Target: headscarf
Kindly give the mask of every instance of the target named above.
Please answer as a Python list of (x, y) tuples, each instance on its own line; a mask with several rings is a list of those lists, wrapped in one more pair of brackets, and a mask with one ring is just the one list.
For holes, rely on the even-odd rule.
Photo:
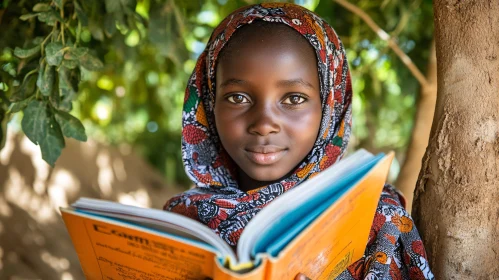
[[(280, 3), (252, 5), (238, 9), (225, 18), (214, 31), (204, 51), (200, 56), (186, 88), (183, 111), (182, 156), (186, 172), (196, 187), (174, 197), (165, 204), (164, 209), (188, 216), (205, 224), (232, 246), (235, 246), (246, 224), (265, 206), (283, 193), (329, 167), (341, 158), (347, 146), (351, 128), (351, 102), (352, 94), (349, 70), (343, 46), (332, 27), (317, 15), (299, 5)], [(223, 48), (237, 29), (259, 20), (281, 24), (285, 24), (300, 33), (314, 48), (317, 58), (322, 109), (322, 117), (318, 136), (312, 149), (290, 176), (278, 182), (247, 192), (239, 190), (235, 175), (235, 164), (221, 145), (215, 126), (214, 114), (215, 86), (215, 73), (217, 58)]]

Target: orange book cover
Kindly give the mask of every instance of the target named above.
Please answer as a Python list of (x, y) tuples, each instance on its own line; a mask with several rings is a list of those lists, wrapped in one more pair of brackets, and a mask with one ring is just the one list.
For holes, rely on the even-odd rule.
[[(352, 263), (362, 257), (380, 195), (393, 157), (393, 152), (377, 162), (372, 169), (334, 203), (330, 206), (293, 239), (275, 256), (265, 253), (257, 254), (251, 264), (240, 264), (217, 251), (214, 247), (200, 241), (164, 233), (154, 229), (116, 219), (70, 209), (61, 209), (61, 213), (79, 258), (84, 273), (87, 279), (158, 279), (162, 280), (171, 279), (293, 279), (298, 273), (302, 273), (313, 279), (331, 279), (337, 276)], [(233, 270), (242, 267), (247, 269), (237, 271)]]

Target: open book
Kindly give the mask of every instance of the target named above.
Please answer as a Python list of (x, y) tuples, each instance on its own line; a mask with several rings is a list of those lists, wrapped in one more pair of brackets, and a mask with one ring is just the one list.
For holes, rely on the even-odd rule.
[(61, 212), (87, 279), (292, 279), (299, 271), (314, 279), (335, 277), (349, 265), (363, 255), (378, 201), (394, 154), (376, 156), (361, 149), (312, 178), (281, 195), (258, 213), (247, 225), (240, 238), (235, 251), (207, 226), (189, 218), (174, 213), (153, 209), (141, 208), (97, 199), (81, 198), (69, 208), (62, 208)]

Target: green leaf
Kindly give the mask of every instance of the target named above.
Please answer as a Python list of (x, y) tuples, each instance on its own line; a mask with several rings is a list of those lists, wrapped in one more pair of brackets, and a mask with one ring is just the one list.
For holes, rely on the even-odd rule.
[(36, 12), (45, 12), (50, 10), (50, 5), (46, 3), (37, 3), (37, 4), (33, 6), (33, 11)]
[(168, 57), (177, 65), (181, 65), (188, 57), (188, 53), (185, 48), (185, 43), (180, 40), (175, 39), (178, 38), (182, 38), (181, 30), (184, 25), (183, 21), (175, 16), (175, 4), (172, 0), (164, 4), (152, 0), (150, 10), (149, 35), (149, 40), (158, 48), (159, 52), (162, 56)]
[(77, 92), (76, 91), (70, 78), (71, 73), (68, 68), (62, 67), (59, 70), (59, 90), (61, 95), (64, 96), (73, 95)]
[(63, 96), (58, 109), (62, 111), (69, 112), (72, 110), (73, 106), (72, 107), (72, 102), (74, 98), (74, 96), (69, 96)]
[(84, 47), (81, 47), (77, 48), (71, 48), (66, 51), (64, 55), (64, 59), (67, 60), (78, 60), (89, 51), (89, 49)]
[(70, 70), (62, 66), (59, 70), (59, 90), (61, 97), (61, 102), (59, 105), (58, 109), (68, 112), (72, 110), (72, 102), (75, 98), (78, 91), (78, 85), (81, 78), (79, 69)]
[(58, 86), (59, 85), (55, 84), (55, 88), (53, 88), (49, 97), (50, 102), (54, 108), (59, 108), (60, 101), (60, 97), (59, 93)]
[(39, 45), (29, 49), (22, 49), (18, 47), (16, 47), (14, 51), (14, 55), (20, 58), (28, 58), (37, 54), (40, 52), (41, 47)]
[(38, 20), (45, 23), (50, 26), (56, 26), (54, 25), (58, 22), (56, 21), (62, 21), (62, 19), (58, 13), (57, 13), (53, 10), (48, 10), (50, 11), (38, 13)]
[(61, 128), (64, 136), (78, 140), (83, 142), (87, 141), (87, 138), (83, 124), (77, 118), (66, 112), (61, 111), (57, 111), (55, 117)]
[(54, 80), (54, 71), (55, 71), (53, 67), (47, 64), (44, 68), (42, 66), (40, 69), (36, 85), (37, 85), (40, 90), (41, 93), (45, 96), (50, 96), (51, 93), (53, 88)]
[(35, 37), (32, 41), (32, 44), (35, 45), (39, 45), (44, 41), (44, 37), (40, 36), (37, 36), (39, 37)]
[(63, 0), (54, 0), (53, 2), (55, 3), (58, 8), (62, 8), (63, 6)]
[(103, 30), (100, 25), (101, 24), (94, 21), (90, 21), (88, 27), (92, 35), (92, 37), (99, 41), (103, 41), (104, 39), (104, 34)]
[(121, 3), (122, 10), (125, 14), (129, 15), (133, 13), (134, 13), (135, 9), (137, 5), (137, 1), (135, 0), (119, 0)]
[(48, 65), (55, 66), (59, 66), (63, 59), (63, 54), (64, 52), (62, 50), (64, 46), (59, 42), (51, 42), (46, 46), (45, 50), (46, 54), (46, 58)]
[(80, 65), (80, 63), (79, 59), (88, 52), (88, 48), (71, 48), (65, 52), (64, 55), (64, 59), (62, 62), (62, 66), (69, 69), (74, 69)]
[(87, 26), (88, 24), (88, 18), (86, 14), (83, 10), (78, 1), (74, 1), (75, 9), (77, 16), (78, 17), (80, 21), (83, 26)]
[(118, 0), (121, 2), (122, 6), (122, 7), (126, 8), (124, 7), (131, 9), (131, 10), (135, 10), (136, 4), (137, 6), (137, 1), (135, 0)]
[(24, 111), (24, 116), (21, 124), (24, 132), (27, 137), (34, 143), (38, 145), (39, 142), (43, 140), (46, 130), (46, 126), (48, 115), (48, 110), (46, 102), (42, 101), (38, 101), (37, 99), (30, 101), (27, 107)]
[(41, 64), (40, 62), (40, 67), (38, 73), (37, 82), (36, 80), (36, 85), (40, 90), (42, 86), (43, 86), (45, 82), (44, 81), (45, 64), (43, 61)]
[(44, 139), (40, 144), (40, 148), (42, 153), (42, 157), (47, 163), (53, 167), (56, 161), (61, 154), (62, 150), (65, 146), (65, 142), (60, 128), (57, 122), (51, 117), (47, 124), (47, 133)]
[(104, 65), (103, 64), (100, 60), (88, 52), (80, 58), (80, 65), (85, 68), (92, 71), (97, 71), (102, 69)]
[(123, 13), (118, 13), (114, 15), (116, 16), (115, 17), (117, 28), (123, 34), (127, 34), (131, 31), (130, 30), (125, 20), (125, 17)]
[(32, 99), (28, 98), (21, 101), (12, 103), (11, 104), (7, 112), (8, 113), (10, 114), (19, 112), (25, 108), (26, 108), (28, 104)]
[(76, 60), (63, 60), (61, 66), (69, 69), (74, 69), (79, 66), (79, 62)]
[(15, 102), (21, 101), (26, 99), (33, 95), (35, 92), (35, 87), (36, 79), (34, 75), (30, 76), (24, 80), (23, 84), (18, 88), (10, 98), (10, 101)]
[(37, 14), (23, 14), (23, 15), (19, 17), (22, 21), (26, 21), (27, 20), (35, 17), (39, 15)]
[(29, 103), (27, 108), (24, 111), (24, 116), (21, 123), (23, 131), (31, 142), (39, 145), (42, 152), (42, 158), (53, 167), (55, 162), (61, 154), (62, 148), (64, 148), (64, 138), (60, 128), (51, 111), (47, 102), (34, 99)]
[(111, 14), (117, 12), (122, 12), (121, 5), (121, 4), (119, 0), (105, 0), (105, 2), (106, 12)]
[(106, 14), (104, 24), (104, 29), (107, 36), (109, 37), (113, 36), (116, 31), (116, 24), (114, 16), (111, 14)]

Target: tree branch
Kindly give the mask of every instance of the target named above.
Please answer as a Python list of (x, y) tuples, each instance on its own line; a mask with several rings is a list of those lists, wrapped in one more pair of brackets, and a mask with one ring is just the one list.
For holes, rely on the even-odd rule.
[(406, 65), (409, 70), (418, 81), (422, 87), (428, 87), (428, 82), (425, 77), (422, 73), (412, 61), (409, 56), (403, 52), (392, 37), (375, 23), (370, 16), (361, 9), (353, 4), (350, 3), (346, 0), (332, 0), (335, 2), (360, 17), (382, 40), (386, 41), (388, 45), (396, 54), (402, 61)]

